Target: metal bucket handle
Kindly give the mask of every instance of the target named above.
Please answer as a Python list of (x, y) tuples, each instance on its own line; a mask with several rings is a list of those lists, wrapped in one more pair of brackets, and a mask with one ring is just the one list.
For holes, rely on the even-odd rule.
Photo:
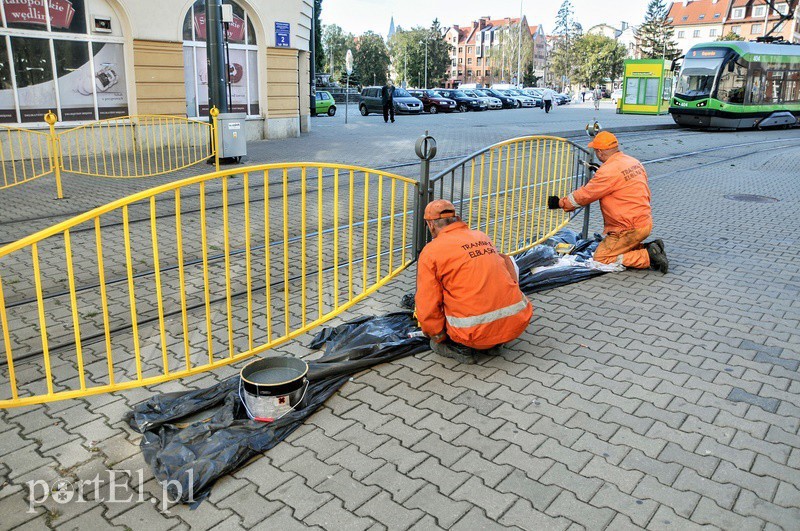
[(267, 418), (255, 417), (249, 409), (245, 400), (242, 394), (243, 386), (242, 380), (240, 376), (239, 389), (239, 397), (241, 402), (244, 407), (248, 417), (252, 420), (263, 422), (275, 422), (282, 418), (282, 417), (295, 410), (297, 406), (303, 402), (310, 383), (308, 379), (306, 380), (302, 395), (295, 405), (291, 406), (290, 409), (278, 417), (273, 419), (271, 418)]

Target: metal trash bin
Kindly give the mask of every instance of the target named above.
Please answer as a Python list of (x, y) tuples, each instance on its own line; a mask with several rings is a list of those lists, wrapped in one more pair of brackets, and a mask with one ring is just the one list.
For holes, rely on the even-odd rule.
[(246, 113), (220, 113), (218, 116), (218, 137), (219, 143), (218, 150), (220, 158), (235, 158), (247, 155), (245, 126), (246, 118)]

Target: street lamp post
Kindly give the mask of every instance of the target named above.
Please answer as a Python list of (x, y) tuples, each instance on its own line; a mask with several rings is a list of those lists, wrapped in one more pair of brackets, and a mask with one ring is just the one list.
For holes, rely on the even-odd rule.
[(422, 41), (420, 41), (420, 44), (424, 44), (425, 46), (424, 72), (424, 89), (427, 89), (428, 73), (428, 39), (427, 37)]

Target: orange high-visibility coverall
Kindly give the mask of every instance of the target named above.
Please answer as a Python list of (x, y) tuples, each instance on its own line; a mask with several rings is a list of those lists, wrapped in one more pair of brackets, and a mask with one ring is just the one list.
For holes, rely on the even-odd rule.
[(486, 234), (468, 228), (466, 224), (460, 221), (442, 228), (438, 235), (423, 248), (418, 261), (417, 288), (415, 300), (417, 317), (425, 334), (440, 342), (445, 339), (444, 333), (455, 342), (480, 350), (488, 349), (516, 338), (525, 330), (532, 316), (532, 305), (521, 291), (517, 280)]
[(599, 245), (593, 258), (598, 262), (607, 263), (617, 262), (627, 267), (638, 268), (648, 268), (650, 264), (648, 252), (640, 243), (648, 237), (652, 229), (651, 196), (645, 169), (638, 160), (619, 151), (603, 163), (588, 183), (560, 200), (560, 206), (567, 211), (571, 211), (599, 200), (604, 220), (607, 236)]

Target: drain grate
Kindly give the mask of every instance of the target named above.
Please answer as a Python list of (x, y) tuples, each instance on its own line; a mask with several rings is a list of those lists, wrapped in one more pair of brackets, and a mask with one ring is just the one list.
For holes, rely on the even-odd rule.
[(747, 194), (733, 194), (731, 195), (725, 195), (724, 197), (729, 200), (745, 202), (766, 203), (773, 203), (781, 201), (776, 198), (766, 196)]

